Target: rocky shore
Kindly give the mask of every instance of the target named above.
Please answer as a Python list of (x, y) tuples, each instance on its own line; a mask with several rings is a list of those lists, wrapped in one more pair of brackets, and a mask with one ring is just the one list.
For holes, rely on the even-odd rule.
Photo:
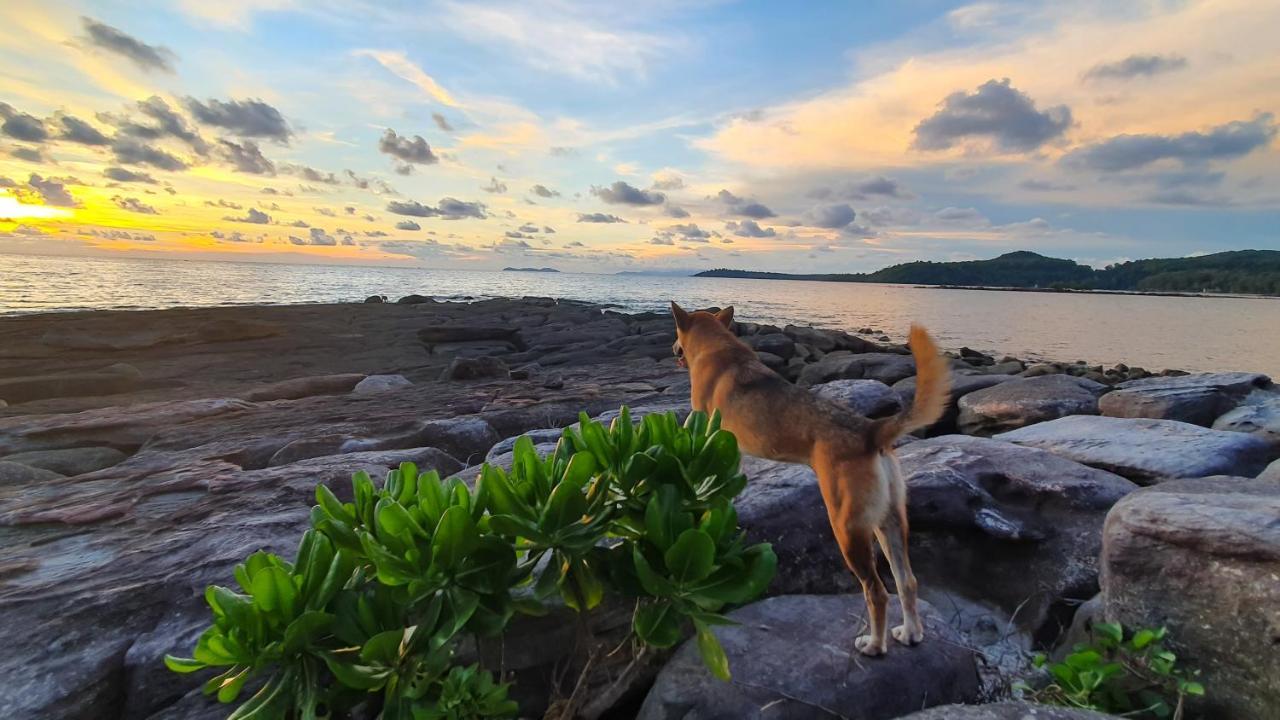
[[(23, 718), (222, 718), (231, 711), (200, 694), (200, 677), (171, 674), (160, 661), (165, 653), (184, 653), (208, 622), (204, 586), (229, 581), (233, 565), (258, 548), (290, 555), (307, 520), (316, 482), (348, 500), (350, 473), (363, 468), (376, 476), (406, 460), (471, 479), (482, 462), (509, 463), (514, 439), (527, 433), (546, 452), (580, 411), (606, 416), (625, 403), (638, 413), (688, 410), (688, 377), (672, 360), (673, 323), (665, 313), (626, 314), (595, 305), (534, 297), (448, 304), (412, 294), (395, 302), (59, 314), (0, 318), (0, 647), (0, 706)], [(1027, 675), (1031, 650), (1054, 651), (1100, 618), (1133, 626), (1166, 626), (1179, 657), (1200, 674), (1209, 694), (1193, 710), (1215, 718), (1266, 718), (1280, 702), (1280, 390), (1264, 374), (1161, 371), (1073, 362), (1031, 363), (960, 348), (951, 354), (955, 389), (945, 418), (898, 450), (908, 480), (912, 557), (925, 599), (926, 642), (913, 650), (895, 646), (883, 661), (849, 658), (864, 608), (833, 544), (815, 479), (806, 467), (744, 457), (749, 484), (738, 500), (739, 519), (752, 541), (773, 543), (779, 569), (766, 598), (732, 613), (739, 623), (720, 634), (736, 678), (728, 685), (708, 675), (690, 646), (630, 667), (624, 684), (614, 682), (629, 658), (601, 665), (588, 682), (604, 691), (582, 710), (587, 717), (1022, 718), (1030, 707), (1020, 701), (910, 713), (930, 706), (1007, 700), (1011, 682)], [(894, 413), (913, 398), (915, 366), (906, 348), (870, 327), (853, 333), (739, 322), (736, 330), (766, 364), (796, 384), (872, 417)], [(500, 649), (525, 717), (538, 717), (549, 699), (551, 679), (572, 645), (573, 622), (564, 613), (518, 622)], [(1091, 718), (1092, 713), (1040, 708), (1036, 718)]]

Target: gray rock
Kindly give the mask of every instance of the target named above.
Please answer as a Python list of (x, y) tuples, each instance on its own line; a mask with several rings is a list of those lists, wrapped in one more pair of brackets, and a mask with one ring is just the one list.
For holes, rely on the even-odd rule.
[(430, 347), (442, 343), (476, 342), (483, 341), (498, 341), (511, 344), (523, 350), (524, 344), (518, 327), (508, 326), (446, 325), (435, 325), (421, 328), (416, 333), (419, 340)]
[(901, 396), (887, 385), (877, 380), (837, 380), (813, 386), (810, 389), (815, 395), (863, 416), (876, 418), (894, 415), (903, 408)]
[(1272, 448), (1273, 456), (1280, 455), (1280, 394), (1261, 391), (1255, 391), (1233, 410), (1217, 418), (1213, 423), (1213, 429), (1218, 430), (1247, 433), (1268, 443)]
[(879, 381), (890, 385), (915, 374), (915, 362), (910, 356), (890, 353), (865, 353), (856, 355), (830, 356), (804, 367), (799, 376), (798, 384), (802, 386), (810, 386), (841, 379), (870, 379)]
[(1098, 411), (1098, 399), (1107, 389), (1105, 385), (1091, 380), (1061, 375), (1050, 375), (1042, 377), (1016, 379), (987, 388), (968, 393), (959, 400), (958, 429), (967, 434), (989, 436), (1001, 432), (1070, 415), (1096, 415)]
[(1003, 362), (994, 364), (986, 367), (985, 371), (990, 374), (995, 375), (1017, 375), (1023, 372), (1025, 368), (1022, 362), (1016, 360), (1011, 362)]
[(1168, 643), (1187, 668), (1200, 670), (1208, 693), (1189, 709), (1195, 714), (1217, 718), (1271, 718), (1280, 704), (1280, 652), (1275, 648), (1280, 629), (1280, 485), (1274, 482), (1231, 478), (1170, 481), (1132, 494), (1116, 505), (1107, 518), (1104, 540), (1102, 590), (1106, 618), (1129, 627), (1168, 627)]
[(787, 366), (787, 361), (780, 357), (769, 352), (757, 351), (756, 355), (758, 360), (767, 367), (776, 371), (781, 370)]
[(11, 377), (0, 380), (0, 399), (15, 404), (51, 398), (113, 395), (130, 392), (139, 388), (142, 383), (142, 374), (133, 366), (121, 363), (93, 371), (82, 371), (43, 375)]
[(436, 301), (432, 298), (418, 294), (411, 294), (402, 297), (396, 300), (396, 304), (407, 305), (430, 304)]
[(998, 439), (1047, 450), (1067, 458), (1121, 475), (1144, 485), (1180, 477), (1202, 477), (1221, 474), (1250, 477), (1258, 474), (1265, 466), (1270, 448), (1266, 443), (1246, 434), (1213, 430), (1175, 421), (1134, 418), (1116, 418), (1097, 416), (1072, 416), (1023, 428), (997, 436)]
[(863, 353), (882, 351), (881, 347), (863, 338), (838, 330), (821, 330), (816, 328), (788, 325), (781, 331), (798, 343), (802, 343), (814, 349), (824, 353), (839, 350)]
[(517, 436), (507, 438), (494, 445), (485, 456), (485, 462), (492, 462), (497, 458), (513, 451), (514, 446), (520, 437), (529, 437), (534, 444), (538, 446), (557, 443), (564, 432), (564, 428), (546, 428), (532, 430)]
[(91, 472), (115, 465), (126, 459), (127, 455), (116, 449), (104, 447), (83, 447), (54, 450), (33, 451), (11, 455), (0, 459), (7, 462), (13, 462), (50, 471), (65, 476), (75, 476)]
[(747, 345), (758, 352), (770, 353), (784, 360), (790, 359), (795, 353), (795, 341), (787, 335), (782, 333), (748, 336), (744, 341)]
[(259, 387), (245, 394), (244, 399), (253, 402), (260, 402), (278, 400), (293, 400), (311, 396), (341, 394), (349, 392), (360, 382), (365, 379), (366, 375), (359, 373), (338, 374), (297, 378), (274, 383)]
[[(947, 408), (938, 422), (923, 432), (927, 434), (947, 434), (956, 432), (959, 413), (959, 400), (970, 393), (1006, 382), (1012, 379), (1009, 375), (959, 374), (953, 372), (951, 376), (951, 392)], [(903, 407), (909, 406), (913, 403), (916, 386), (916, 377), (912, 376), (893, 384), (893, 389), (900, 394)]]
[(153, 437), (159, 429), (227, 414), (243, 412), (254, 407), (251, 403), (232, 398), (207, 399), (138, 404), (125, 407), (113, 407), (62, 414), (0, 418), (0, 453), (9, 454), (31, 450), (71, 447), (91, 444), (123, 447), (140, 445)]
[(62, 479), (63, 475), (44, 469), (6, 460), (0, 460), (0, 487), (15, 486), (44, 481)]
[(505, 378), (509, 377), (509, 369), (505, 362), (498, 358), (490, 356), (480, 357), (455, 357), (441, 375), (441, 380), (473, 380), (482, 379)]
[(1172, 377), (1154, 377), (1127, 381), (1120, 384), (1100, 402), (1101, 414), (1113, 417), (1144, 418), (1175, 420), (1207, 427), (1213, 424), (1216, 418), (1232, 409), (1252, 391), (1270, 385), (1270, 379), (1263, 374), (1234, 372), (1230, 373), (1202, 373)]
[(1019, 701), (1005, 701), (996, 703), (976, 705), (946, 705), (903, 716), (900, 720), (1106, 720), (1114, 716), (1087, 710)]
[(371, 375), (362, 380), (353, 388), (352, 392), (359, 395), (380, 393), (414, 385), (414, 384), (402, 375), (396, 374), (387, 374), (385, 375)]
[(1036, 363), (1027, 367), (1021, 374), (1024, 377), (1040, 377), (1048, 375), (1059, 374), (1063, 372), (1062, 368), (1050, 363)]
[(384, 296), (378, 295), (370, 295), (372, 296), (367, 296), (363, 302), (367, 304), (379, 304), (386, 303), (388, 299)]
[(1259, 474), (1258, 479), (1276, 482), (1280, 482), (1280, 460), (1276, 460), (1269, 465)]
[[(713, 629), (725, 650), (733, 678), (729, 683), (716, 679), (705, 669), (694, 641), (683, 644), (659, 674), (638, 715), (638, 720), (745, 720), (749, 719), (798, 720), (830, 715), (853, 720), (889, 719), (931, 704), (973, 701), (978, 697), (978, 680), (973, 656), (928, 603), (921, 602), (921, 613), (926, 629), (924, 641), (913, 649), (894, 644), (882, 659), (851, 657), (853, 638), (861, 632), (866, 615), (863, 597), (845, 594), (837, 596), (781, 596), (760, 601), (728, 614), (737, 624)], [(896, 598), (891, 598), (890, 625), (900, 622)]]

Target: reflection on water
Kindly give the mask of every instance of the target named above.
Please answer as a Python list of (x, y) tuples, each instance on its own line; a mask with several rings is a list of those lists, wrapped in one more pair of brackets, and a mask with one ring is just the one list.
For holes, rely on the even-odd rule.
[(1256, 370), (1280, 377), (1280, 299), (1194, 298), (946, 290), (883, 285), (672, 277), (430, 270), (411, 268), (282, 265), (161, 260), (32, 257), (0, 255), (0, 314), (63, 310), (350, 301), (379, 293), (393, 298), (412, 293), (448, 298), (535, 295), (613, 303), (627, 310), (663, 310), (672, 298), (691, 308), (734, 303), (740, 318), (774, 323), (795, 322), (847, 329), (873, 326), (900, 340), (912, 320), (927, 325), (945, 347), (964, 345), (989, 352), (1106, 364), (1125, 363), (1156, 369), (1171, 367), (1193, 370)]

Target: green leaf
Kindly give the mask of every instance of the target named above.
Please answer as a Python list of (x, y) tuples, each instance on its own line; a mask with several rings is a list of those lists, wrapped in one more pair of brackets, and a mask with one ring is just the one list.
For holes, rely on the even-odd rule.
[(251, 668), (245, 667), (240, 672), (220, 682), (217, 688), (217, 697), (219, 702), (226, 703), (233, 702), (239, 695), (244, 685), (251, 675)]
[(680, 641), (682, 637), (680, 615), (669, 601), (662, 600), (641, 604), (633, 617), (633, 627), (638, 638), (647, 645), (659, 648), (671, 647)]
[(1184, 683), (1181, 687), (1182, 690), (1186, 695), (1201, 696), (1205, 695), (1205, 689), (1202, 683), (1190, 681)]
[(412, 543), (415, 537), (425, 538), (427, 534), (400, 503), (390, 497), (384, 497), (376, 503), (376, 523), (380, 533), (386, 533), (400, 538), (407, 543)]
[(560, 529), (579, 523), (586, 511), (586, 500), (583, 494), (581, 485), (576, 484), (571, 481), (563, 480), (553, 489), (542, 514), (539, 525), (545, 532), (552, 533)]
[(209, 667), (207, 664), (198, 660), (189, 658), (182, 658), (167, 654), (164, 657), (164, 663), (171, 671), (184, 674), (194, 672)]
[(354, 517), (332, 491), (332, 490), (322, 483), (316, 485), (316, 499), (319, 505), (325, 512), (329, 516), (349, 524), (354, 521)]
[(1151, 642), (1155, 640), (1155, 632), (1149, 629), (1144, 629), (1137, 632), (1131, 640), (1133, 647), (1137, 649), (1142, 649), (1148, 646)]
[(401, 646), (405, 641), (408, 633), (404, 627), (377, 633), (365, 643), (360, 652), (360, 658), (365, 665), (373, 666), (394, 667), (399, 664), (401, 653)]
[(385, 683), (390, 674), (390, 669), (361, 664), (350, 664), (337, 659), (331, 653), (322, 656), (330, 671), (339, 682), (348, 688), (370, 690), (381, 688)]
[(317, 611), (309, 611), (301, 614), (286, 627), (283, 638), (282, 648), (285, 655), (291, 655), (300, 651), (319, 638), (334, 622), (335, 616), (329, 613)]
[(698, 529), (689, 529), (680, 534), (676, 541), (665, 553), (664, 557), (668, 571), (673, 581), (680, 585), (696, 582), (708, 576), (714, 568), (715, 554), (715, 543), (707, 533)]
[(1121, 642), (1123, 637), (1122, 627), (1118, 624), (1114, 623), (1094, 623), (1092, 626), (1093, 633), (1098, 636), (1117, 643)]
[(694, 623), (697, 635), (697, 642), (703, 662), (714, 676), (724, 681), (730, 680), (731, 676), (727, 657), (719, 641), (707, 624), (694, 617)]
[(655, 572), (640, 548), (638, 543), (633, 548), (633, 560), (637, 576), (646, 592), (655, 597), (668, 597), (674, 594), (674, 588), (668, 580)]
[(478, 541), (478, 531), (468, 511), (464, 507), (454, 506), (447, 509), (441, 517), (432, 540), (432, 563), (451, 570), (459, 568), (467, 556), (475, 547)]
[(561, 482), (570, 482), (580, 487), (585, 486), (594, 474), (597, 467), (597, 462), (593, 453), (582, 452), (573, 454)]
[(574, 559), (568, 565), (568, 569), (560, 578), (558, 585), (566, 605), (578, 612), (585, 612), (597, 606), (603, 598), (604, 588), (600, 578), (588, 562), (582, 559)]
[(278, 610), (282, 617), (290, 618), (294, 615), (297, 597), (297, 591), (289, 574), (277, 567), (268, 567), (252, 578), (252, 594), (255, 605), (265, 612), (272, 613)]

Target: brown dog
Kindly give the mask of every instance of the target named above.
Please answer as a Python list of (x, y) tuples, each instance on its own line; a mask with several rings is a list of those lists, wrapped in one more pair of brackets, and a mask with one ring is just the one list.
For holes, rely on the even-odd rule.
[(888, 594), (877, 572), (873, 538), (877, 539), (889, 561), (903, 611), (904, 624), (892, 629), (894, 639), (911, 646), (921, 641), (924, 631), (917, 611), (917, 584), (907, 554), (908, 530), (903, 477), (891, 448), (900, 436), (937, 421), (946, 406), (950, 382), (947, 366), (924, 328), (912, 325), (909, 343), (917, 365), (917, 385), (912, 408), (896, 416), (875, 421), (838, 407), (788, 382), (759, 362), (754, 351), (731, 333), (732, 306), (714, 314), (702, 311), (688, 313), (673, 302), (671, 308), (678, 332), (673, 352), (690, 371), (692, 409), (707, 412), (720, 411), (722, 426), (736, 435), (740, 447), (748, 453), (775, 460), (807, 464), (816, 472), (833, 531), (847, 565), (861, 583), (870, 615), (870, 634), (858, 637), (854, 645), (865, 655), (876, 656), (887, 652), (886, 613)]

